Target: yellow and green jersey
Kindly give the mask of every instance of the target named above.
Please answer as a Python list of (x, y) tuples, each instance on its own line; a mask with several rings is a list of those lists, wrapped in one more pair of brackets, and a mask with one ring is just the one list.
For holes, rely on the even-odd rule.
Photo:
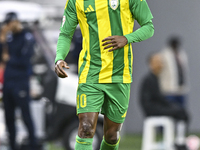
[[(57, 46), (57, 50), (56, 61), (60, 60), (60, 59), (64, 60), (69, 50), (72, 37), (78, 23), (82, 32), (83, 40), (82, 51), (80, 52), (79, 59), (79, 83), (132, 83), (132, 66), (133, 58), (131, 42), (138, 42), (147, 39), (153, 35), (154, 28), (151, 20), (153, 17), (149, 8), (145, 0), (67, 0), (64, 14), (60, 30), (61, 30), (58, 41)], [(128, 39), (128, 44), (122, 48), (109, 52), (102, 47), (102, 40), (107, 37), (115, 35), (124, 36)], [(134, 20), (135, 18), (142, 27), (134, 32), (133, 33)]]

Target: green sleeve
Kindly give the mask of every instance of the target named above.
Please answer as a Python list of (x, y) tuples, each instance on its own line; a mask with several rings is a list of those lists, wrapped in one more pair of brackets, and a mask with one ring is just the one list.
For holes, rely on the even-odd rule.
[(130, 9), (134, 19), (140, 24), (141, 28), (140, 28), (132, 33), (125, 35), (126, 39), (127, 37), (128, 43), (130, 43), (139, 42), (147, 39), (153, 36), (154, 32), (154, 27), (152, 22), (153, 16), (146, 1), (147, 0), (130, 0)]
[(133, 32), (124, 36), (127, 38), (128, 42), (128, 43), (132, 43), (139, 42), (143, 41), (153, 36), (154, 32), (154, 27), (152, 21), (151, 19), (150, 21), (141, 26), (142, 27)]
[(60, 28), (60, 32), (57, 44), (57, 48), (56, 53), (55, 63), (59, 60), (64, 60), (66, 57), (70, 49), (70, 46), (73, 35), (75, 30), (78, 23), (77, 15), (76, 13), (75, 0), (68, 0), (64, 13), (62, 23)]

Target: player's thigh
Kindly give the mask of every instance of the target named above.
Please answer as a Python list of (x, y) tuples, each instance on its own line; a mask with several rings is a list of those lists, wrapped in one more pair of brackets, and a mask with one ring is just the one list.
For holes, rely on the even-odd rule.
[(107, 132), (108, 133), (114, 134), (121, 130), (122, 124), (123, 123), (117, 123), (112, 121), (106, 116), (104, 116), (104, 135), (105, 137)]
[(128, 108), (130, 96), (130, 84), (120, 83), (118, 84), (108, 84), (105, 93), (106, 91), (106, 95), (105, 102), (102, 109), (102, 113), (107, 116), (110, 120), (116, 123), (123, 123), (125, 119)]
[(77, 92), (77, 114), (83, 113), (94, 112), (100, 112), (100, 110), (103, 104), (104, 100), (104, 94), (102, 90), (95, 84), (92, 84), (83, 83), (79, 84)]

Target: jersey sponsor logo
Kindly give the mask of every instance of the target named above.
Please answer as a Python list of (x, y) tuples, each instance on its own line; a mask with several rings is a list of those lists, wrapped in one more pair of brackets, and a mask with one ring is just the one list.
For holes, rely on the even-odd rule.
[(125, 118), (127, 113), (126, 111), (122, 116), (122, 118)]
[(86, 12), (90, 12), (94, 11), (93, 7), (90, 5), (89, 5), (85, 11)]
[(62, 28), (64, 26), (66, 19), (66, 18), (67, 17), (63, 16), (62, 24)]
[(112, 9), (115, 10), (118, 8), (119, 2), (118, 0), (109, 0), (109, 4)]

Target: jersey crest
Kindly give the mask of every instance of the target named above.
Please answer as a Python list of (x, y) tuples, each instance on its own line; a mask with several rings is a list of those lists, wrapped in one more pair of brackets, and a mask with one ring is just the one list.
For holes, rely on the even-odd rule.
[(109, 4), (112, 9), (115, 10), (116, 10), (119, 4), (119, 0), (109, 0)]

